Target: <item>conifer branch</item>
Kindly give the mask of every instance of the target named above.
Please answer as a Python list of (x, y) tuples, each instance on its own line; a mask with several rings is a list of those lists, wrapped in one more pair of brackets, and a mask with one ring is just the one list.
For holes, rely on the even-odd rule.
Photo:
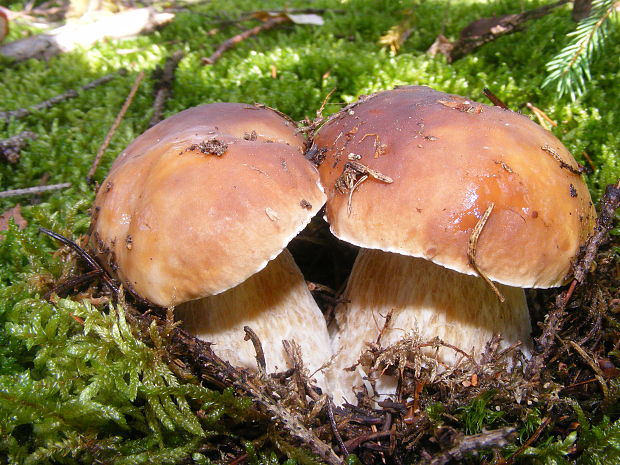
[(560, 53), (547, 63), (546, 68), (549, 73), (542, 85), (543, 88), (554, 86), (560, 97), (565, 94), (570, 94), (572, 101), (584, 93), (586, 89), (586, 82), (591, 80), (590, 65), (596, 56), (604, 47), (609, 30), (610, 22), (620, 3), (616, 0), (593, 0), (591, 15), (579, 22), (575, 30), (567, 35), (572, 40)]

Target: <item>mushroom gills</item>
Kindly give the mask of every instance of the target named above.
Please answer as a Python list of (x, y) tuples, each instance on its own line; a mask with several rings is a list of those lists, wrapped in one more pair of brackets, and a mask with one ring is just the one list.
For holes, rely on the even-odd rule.
[[(353, 388), (363, 384), (358, 371), (344, 371), (356, 363), (368, 343), (376, 342), (381, 332), (380, 345), (385, 348), (409, 336), (416, 335), (420, 341), (427, 342), (435, 337), (462, 350), (478, 359), (490, 339), (499, 334), (502, 338), (501, 347), (506, 347), (521, 341), (520, 349), (527, 358), (531, 353), (531, 325), (524, 291), (519, 288), (496, 284), (506, 299), (502, 304), (496, 295), (481, 278), (467, 275), (442, 267), (424, 259), (370, 249), (361, 249), (354, 266), (341, 305), (335, 309), (335, 321), (329, 326), (335, 358), (328, 370), (327, 376), (337, 405), (345, 399), (352, 404), (355, 398)], [(454, 365), (464, 355), (450, 348), (444, 347), (437, 349), (430, 347), (421, 350), (427, 355), (446, 365)], [(376, 390), (380, 398), (395, 394), (395, 380), (383, 375), (377, 382)], [(391, 320), (384, 330), (386, 318), (391, 311)]]
[[(235, 287), (219, 294), (184, 303), (176, 307), (175, 315), (189, 332), (201, 339), (214, 343), (214, 350), (219, 356), (233, 365), (256, 370), (257, 366), (256, 355), (252, 342), (244, 340), (244, 326), (249, 326), (256, 334), (261, 342), (265, 356), (267, 372), (286, 371), (291, 365), (283, 346), (282, 340), (295, 340), (301, 348), (304, 365), (311, 375), (331, 358), (330, 342), (324, 317), (314, 300), (298, 267), (289, 251), (285, 249), (276, 258), (269, 262), (265, 268)], [(320, 387), (326, 388), (324, 375), (319, 371), (312, 376)]]

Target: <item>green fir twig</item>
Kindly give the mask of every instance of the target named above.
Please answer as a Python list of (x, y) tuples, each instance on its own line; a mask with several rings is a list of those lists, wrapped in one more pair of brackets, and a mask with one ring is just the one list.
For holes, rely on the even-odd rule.
[(562, 51), (546, 64), (548, 74), (541, 87), (555, 87), (560, 97), (566, 94), (570, 95), (573, 101), (584, 93), (586, 89), (586, 83), (591, 80), (590, 65), (596, 56), (604, 47), (609, 31), (611, 20), (618, 7), (618, 0), (593, 0), (591, 16), (580, 21), (576, 29), (567, 35), (572, 40)]

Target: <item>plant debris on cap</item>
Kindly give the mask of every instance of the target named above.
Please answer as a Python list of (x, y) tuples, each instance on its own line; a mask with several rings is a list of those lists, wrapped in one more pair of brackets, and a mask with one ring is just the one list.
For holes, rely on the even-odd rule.
[[(468, 252), (472, 232), (491, 204), (493, 209), (477, 242), (476, 263), (491, 280), (518, 287), (552, 287), (564, 283), (578, 249), (592, 231), (595, 213), (587, 187), (580, 177), (578, 164), (558, 139), (523, 115), (419, 86), (406, 86), (366, 97), (333, 116), (317, 133), (311, 150), (325, 156), (319, 170), (328, 195), (326, 215), (334, 235), (356, 245), (425, 258), (443, 266), (467, 274), (475, 274)], [(379, 173), (392, 182), (365, 175), (358, 169), (351, 172), (352, 159), (369, 173)], [(349, 177), (349, 191), (342, 194), (343, 178)]]
[[(160, 122), (133, 141), (114, 163), (96, 198), (91, 229), (91, 242), (104, 265), (117, 276), (131, 292), (157, 305), (168, 306), (222, 292), (233, 287), (266, 266), (308, 222), (325, 201), (315, 168), (302, 157), (304, 138), (295, 132), (293, 122), (272, 109), (262, 106), (233, 103), (216, 103), (188, 109)], [(255, 135), (249, 141), (246, 134)]]

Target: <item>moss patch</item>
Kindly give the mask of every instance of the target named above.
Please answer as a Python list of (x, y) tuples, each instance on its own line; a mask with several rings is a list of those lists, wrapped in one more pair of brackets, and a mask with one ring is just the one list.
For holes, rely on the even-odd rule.
[[(529, 24), (525, 31), (499, 39), (450, 66), (442, 57), (430, 58), (425, 52), (440, 31), (452, 39), (470, 22), (481, 17), (504, 14), (542, 5), (544, 1), (408, 1), (318, 0), (311, 6), (324, 9), (324, 27), (286, 25), (242, 42), (213, 66), (203, 66), (200, 57), (209, 56), (221, 42), (254, 23), (229, 23), (250, 9), (281, 9), (281, 1), (254, 2), (217, 0), (193, 5), (177, 13), (174, 22), (159, 31), (134, 39), (109, 41), (51, 59), (4, 66), (0, 72), (2, 111), (27, 107), (125, 67), (129, 74), (27, 118), (0, 123), (0, 139), (28, 130), (39, 136), (26, 146), (17, 165), (0, 164), (1, 190), (68, 182), (72, 188), (31, 198), (0, 199), (0, 212), (19, 204), (29, 225), (23, 232), (12, 226), (0, 244), (0, 453), (13, 463), (148, 463), (230, 462), (239, 456), (252, 463), (278, 463), (288, 456), (299, 462), (314, 462), (311, 454), (256, 430), (256, 420), (246, 400), (199, 386), (193, 379), (181, 380), (160, 357), (156, 337), (144, 343), (126, 323), (122, 307), (101, 305), (99, 311), (87, 303), (65, 300), (48, 303), (41, 296), (60, 280), (76, 274), (80, 267), (73, 255), (37, 232), (40, 225), (76, 240), (87, 232), (94, 188), (85, 181), (87, 173), (139, 70), (150, 73), (178, 48), (186, 53), (176, 73), (172, 99), (167, 104), (166, 116), (198, 104), (220, 101), (261, 102), (298, 119), (312, 118), (329, 92), (336, 88), (325, 111), (332, 114), (361, 95), (405, 84), (425, 85), (484, 101), (482, 91), (486, 86), (510, 106), (532, 116), (525, 105), (529, 101), (559, 123), (553, 130), (583, 165), (589, 165), (582, 153), (586, 151), (595, 168), (585, 177), (596, 200), (607, 185), (620, 178), (620, 120), (616, 96), (620, 94), (620, 28), (613, 28), (604, 57), (592, 66), (593, 79), (588, 92), (574, 103), (540, 87), (545, 77), (545, 65), (567, 41), (563, 35), (574, 27), (567, 6)], [(543, 431), (540, 440), (521, 454), (522, 460), (566, 464), (584, 448), (591, 449), (593, 459), (582, 458), (582, 463), (610, 463), (619, 456), (618, 385), (610, 382), (615, 394), (603, 402), (598, 391), (574, 394), (575, 403), (558, 406), (556, 429)], [(518, 422), (519, 445), (525, 443), (543, 422), (544, 398), (537, 399), (532, 405), (502, 414), (494, 408), (506, 400), (494, 390), (481, 391), (447, 405), (439, 387), (429, 392), (421, 408), (426, 411), (424, 447), (439, 449), (427, 433), (448, 426), (472, 434)], [(152, 112), (154, 82), (147, 77), (106, 152), (94, 180), (101, 182), (116, 155), (146, 128)], [(411, 14), (412, 34), (396, 56), (377, 44), (380, 36)], [(33, 32), (32, 26), (15, 21), (8, 41)], [(565, 379), (554, 377), (549, 382), (575, 383), (579, 366), (568, 366)], [(618, 322), (605, 313), (606, 338), (618, 333)], [(618, 248), (610, 248), (604, 258), (611, 263), (618, 260)], [(307, 8), (307, 1), (287, 1), (289, 7)], [(24, 3), (9, 1), (9, 8), (19, 11)], [(553, 385), (547, 389), (548, 399), (558, 394)], [(617, 281), (606, 288), (617, 297)], [(414, 447), (407, 459), (421, 459)], [(618, 352), (604, 355), (617, 362)]]

